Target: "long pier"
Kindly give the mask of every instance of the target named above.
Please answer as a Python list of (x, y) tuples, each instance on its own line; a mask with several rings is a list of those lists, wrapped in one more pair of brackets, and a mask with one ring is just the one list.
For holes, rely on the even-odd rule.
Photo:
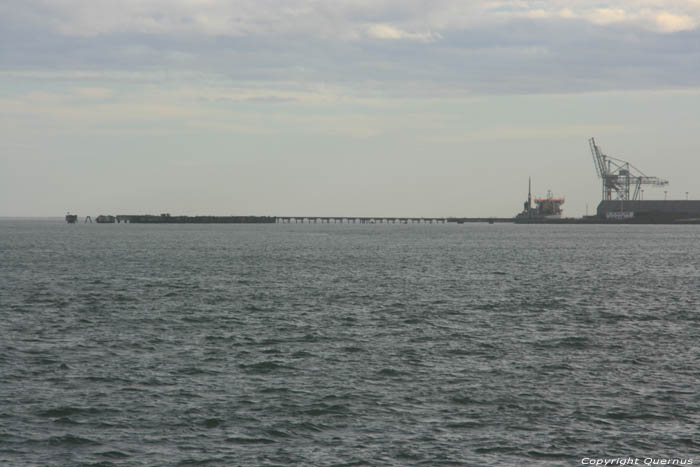
[[(200, 224), (243, 223), (247, 224), (260, 223), (276, 223), (276, 217), (272, 216), (178, 216), (173, 216), (169, 214), (163, 214), (159, 215), (118, 215), (113, 217), (112, 224), (115, 219), (117, 223), (137, 223), (141, 224), (145, 223), (152, 224), (180, 224), (187, 223)], [(104, 218), (109, 216), (100, 216)]]
[(393, 217), (363, 216), (185, 216), (165, 214), (157, 215), (144, 215), (136, 215), (98, 216), (97, 223), (116, 223), (155, 224), (177, 224), (190, 223), (197, 224), (224, 223), (249, 224), (253, 223), (278, 224), (378, 224), (439, 224), (456, 223), (460, 224), (467, 223), (514, 223), (514, 218), (468, 218), (446, 217)]
[[(700, 225), (700, 217), (679, 218), (649, 217), (642, 217), (630, 219), (609, 219), (596, 216), (587, 216), (580, 218), (543, 219), (483, 217), (476, 218), (446, 217), (366, 217), (344, 216), (172, 216), (168, 214), (159, 215), (125, 215), (109, 216), (103, 215), (97, 216), (95, 222), (100, 223), (169, 224), (316, 224), (451, 224), (478, 223), (555, 224), (665, 224), (686, 225), (693, 224)], [(77, 223), (77, 215), (66, 216), (66, 221), (70, 223)], [(87, 215), (85, 223), (91, 217)]]
[(420, 223), (424, 224), (443, 223), (448, 223), (448, 218), (419, 218), (397, 217), (345, 217), (309, 216), (282, 216), (276, 218), (276, 223), (316, 223), (364, 224), (407, 224)]

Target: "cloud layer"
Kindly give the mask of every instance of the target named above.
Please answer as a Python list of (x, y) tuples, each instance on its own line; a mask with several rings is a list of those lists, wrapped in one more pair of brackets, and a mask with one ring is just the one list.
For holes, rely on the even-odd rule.
[(171, 76), (206, 76), (209, 81), (244, 83), (274, 83), (275, 88), (298, 88), (330, 84), (350, 94), (433, 96), (494, 93), (558, 93), (617, 90), (697, 87), (700, 76), (700, 0), (625, 0), (609, 4), (581, 1), (537, 0), (476, 1), (440, 0), (340, 0), (331, 2), (316, 0), (124, 0), (116, 3), (110, 0), (25, 0), (0, 3), (0, 66), (4, 73), (43, 73), (52, 80), (56, 73), (102, 73), (106, 79), (119, 80), (130, 74), (142, 80), (166, 72)]
[(423, 39), (425, 35), (436, 34), (487, 24), (501, 23), (520, 18), (543, 19), (579, 19), (595, 24), (623, 24), (666, 33), (695, 29), (700, 23), (700, 2), (693, 0), (625, 0), (606, 5), (586, 0), (493, 1), (477, 0), (466, 2), (459, 0), (338, 0), (331, 2), (323, 0), (239, 0), (234, 2), (218, 0), (123, 0), (119, 2), (108, 0), (66, 0), (59, 2), (44, 0), (24, 0), (20, 2), (8, 2), (1, 6), (3, 16), (37, 28), (45, 28), (61, 34), (83, 36), (129, 33), (142, 34), (193, 34), (235, 36), (302, 34), (318, 37), (352, 39), (377, 36), (377, 28), (394, 31), (380, 36), (386, 38)]

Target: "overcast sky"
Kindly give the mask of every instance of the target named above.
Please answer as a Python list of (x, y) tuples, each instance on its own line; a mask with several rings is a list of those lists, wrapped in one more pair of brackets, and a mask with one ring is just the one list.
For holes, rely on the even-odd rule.
[[(336, 1), (272, 0), (0, 0), (0, 216), (59, 216), (69, 210), (80, 215), (152, 213), (242, 215), (511, 216), (521, 209), (530, 175), (535, 194), (542, 195), (549, 189), (566, 198), (565, 216), (592, 213), (600, 199), (600, 186), (586, 140), (593, 135), (607, 154), (630, 161), (647, 174), (669, 178), (668, 198), (700, 197), (700, 0), (583, 1), (379, 0)], [(664, 198), (663, 190), (647, 189), (645, 199)]]

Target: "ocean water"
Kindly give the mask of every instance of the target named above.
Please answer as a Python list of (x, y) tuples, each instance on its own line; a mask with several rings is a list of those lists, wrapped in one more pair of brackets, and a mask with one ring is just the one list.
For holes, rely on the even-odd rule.
[(700, 226), (372, 225), (68, 225), (58, 220), (0, 220), (0, 464), (14, 466), (115, 465), (581, 465), (583, 458), (633, 457), (700, 461), (700, 273)]

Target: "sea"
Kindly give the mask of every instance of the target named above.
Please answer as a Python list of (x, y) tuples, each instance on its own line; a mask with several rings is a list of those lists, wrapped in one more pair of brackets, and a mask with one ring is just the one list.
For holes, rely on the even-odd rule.
[(681, 465), (700, 464), (700, 225), (337, 224), (203, 225), (67, 224), (62, 219), (1, 219), (0, 224), (0, 464), (11, 466), (205, 466), (604, 465)]

